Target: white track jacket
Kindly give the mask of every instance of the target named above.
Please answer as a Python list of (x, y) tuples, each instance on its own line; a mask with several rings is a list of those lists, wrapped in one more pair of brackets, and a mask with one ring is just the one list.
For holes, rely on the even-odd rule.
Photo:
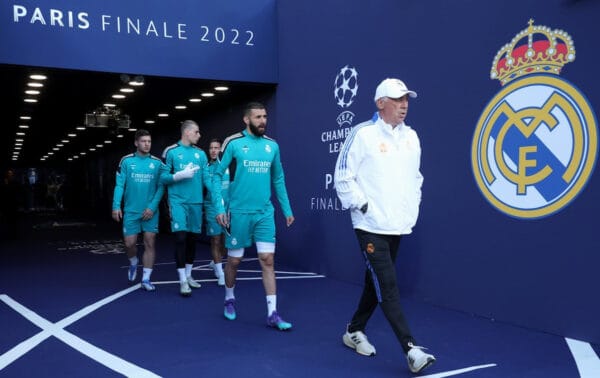
[[(394, 128), (383, 121), (376, 112), (372, 120), (357, 125), (347, 137), (336, 162), (334, 180), (336, 191), (344, 209), (350, 209), (353, 227), (377, 234), (397, 235), (411, 233), (418, 217), (423, 177), (420, 171), (420, 159), (421, 151), (419, 139), (415, 131), (403, 123)], [(359, 209), (368, 202), (368, 210), (363, 214)]]

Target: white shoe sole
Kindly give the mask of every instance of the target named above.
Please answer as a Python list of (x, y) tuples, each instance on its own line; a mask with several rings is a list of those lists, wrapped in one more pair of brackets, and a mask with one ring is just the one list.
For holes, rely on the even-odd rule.
[(413, 373), (419, 373), (426, 369), (428, 367), (432, 365), (435, 361), (435, 359), (428, 359), (427, 362), (420, 367), (413, 370), (409, 365), (409, 370)]
[(348, 347), (355, 350), (358, 354), (365, 356), (375, 356), (376, 354), (376, 352), (368, 353), (364, 353), (360, 351), (359, 350), (355, 344), (344, 334), (343, 337), (343, 343)]

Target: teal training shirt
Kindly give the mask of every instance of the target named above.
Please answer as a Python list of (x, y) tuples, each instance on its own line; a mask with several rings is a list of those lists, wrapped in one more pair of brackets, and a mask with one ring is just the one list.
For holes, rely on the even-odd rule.
[(211, 191), (211, 182), (208, 174), (208, 170), (207, 166), (208, 160), (204, 151), (196, 146), (186, 146), (179, 142), (166, 148), (163, 154), (166, 166), (168, 167), (169, 173), (173, 174), (184, 169), (190, 163), (199, 168), (191, 179), (185, 179), (175, 182), (171, 179), (163, 183), (168, 184), (168, 198), (170, 203), (191, 204), (201, 204), (203, 201), (203, 185)]
[[(285, 217), (293, 216), (285, 185), (284, 172), (281, 164), (278, 144), (271, 138), (264, 136), (255, 136), (245, 130), (228, 137), (225, 141), (222, 148), (222, 157), (213, 177), (213, 185), (219, 185), (226, 170), (229, 169), (230, 178), (229, 195), (229, 211), (240, 213), (251, 213), (263, 211), (271, 207), (271, 186), (272, 184)], [(224, 213), (225, 209), (222, 200), (222, 195), (217, 191), (213, 201), (219, 213)]]
[(121, 209), (122, 200), (124, 199), (124, 211), (128, 213), (143, 213), (148, 208), (155, 212), (157, 211), (158, 205), (164, 193), (164, 187), (162, 183), (168, 174), (168, 169), (159, 158), (151, 155), (142, 156), (136, 152), (125, 156), (121, 158), (116, 174), (116, 184), (114, 189), (112, 209), (117, 210)]
[[(220, 163), (218, 159), (213, 161), (209, 161), (207, 166), (209, 177), (212, 183), (214, 189), (220, 188), (221, 195), (224, 202), (226, 209), (228, 204), (229, 194), (228, 196), (230, 182), (229, 169), (226, 169), (222, 177), (221, 181), (220, 186), (216, 186), (214, 179), (215, 172), (219, 166)], [(205, 198), (205, 206), (210, 206), (214, 209), (211, 192), (207, 190)]]

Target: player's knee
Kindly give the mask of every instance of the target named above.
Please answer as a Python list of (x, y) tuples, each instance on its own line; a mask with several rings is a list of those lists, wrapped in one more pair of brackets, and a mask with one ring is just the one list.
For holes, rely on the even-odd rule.
[(272, 253), (259, 253), (259, 259), (261, 263), (264, 267), (273, 267), (274, 263), (274, 254)]

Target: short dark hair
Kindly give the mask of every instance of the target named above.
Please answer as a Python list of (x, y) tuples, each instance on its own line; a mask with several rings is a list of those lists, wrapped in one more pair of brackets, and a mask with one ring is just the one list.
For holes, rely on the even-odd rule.
[(214, 138), (209, 141), (209, 145), (213, 143), (214, 142), (216, 142), (220, 144), (221, 146), (223, 143), (224, 142), (220, 139), (218, 138)]
[(141, 137), (145, 136), (149, 136), (151, 135), (149, 131), (144, 129), (138, 129), (135, 134), (135, 139), (136, 141), (140, 139)]
[(245, 106), (244, 111), (244, 116), (249, 116), (252, 110), (259, 110), (266, 109), (266, 108), (262, 103), (258, 102), (250, 102)]

